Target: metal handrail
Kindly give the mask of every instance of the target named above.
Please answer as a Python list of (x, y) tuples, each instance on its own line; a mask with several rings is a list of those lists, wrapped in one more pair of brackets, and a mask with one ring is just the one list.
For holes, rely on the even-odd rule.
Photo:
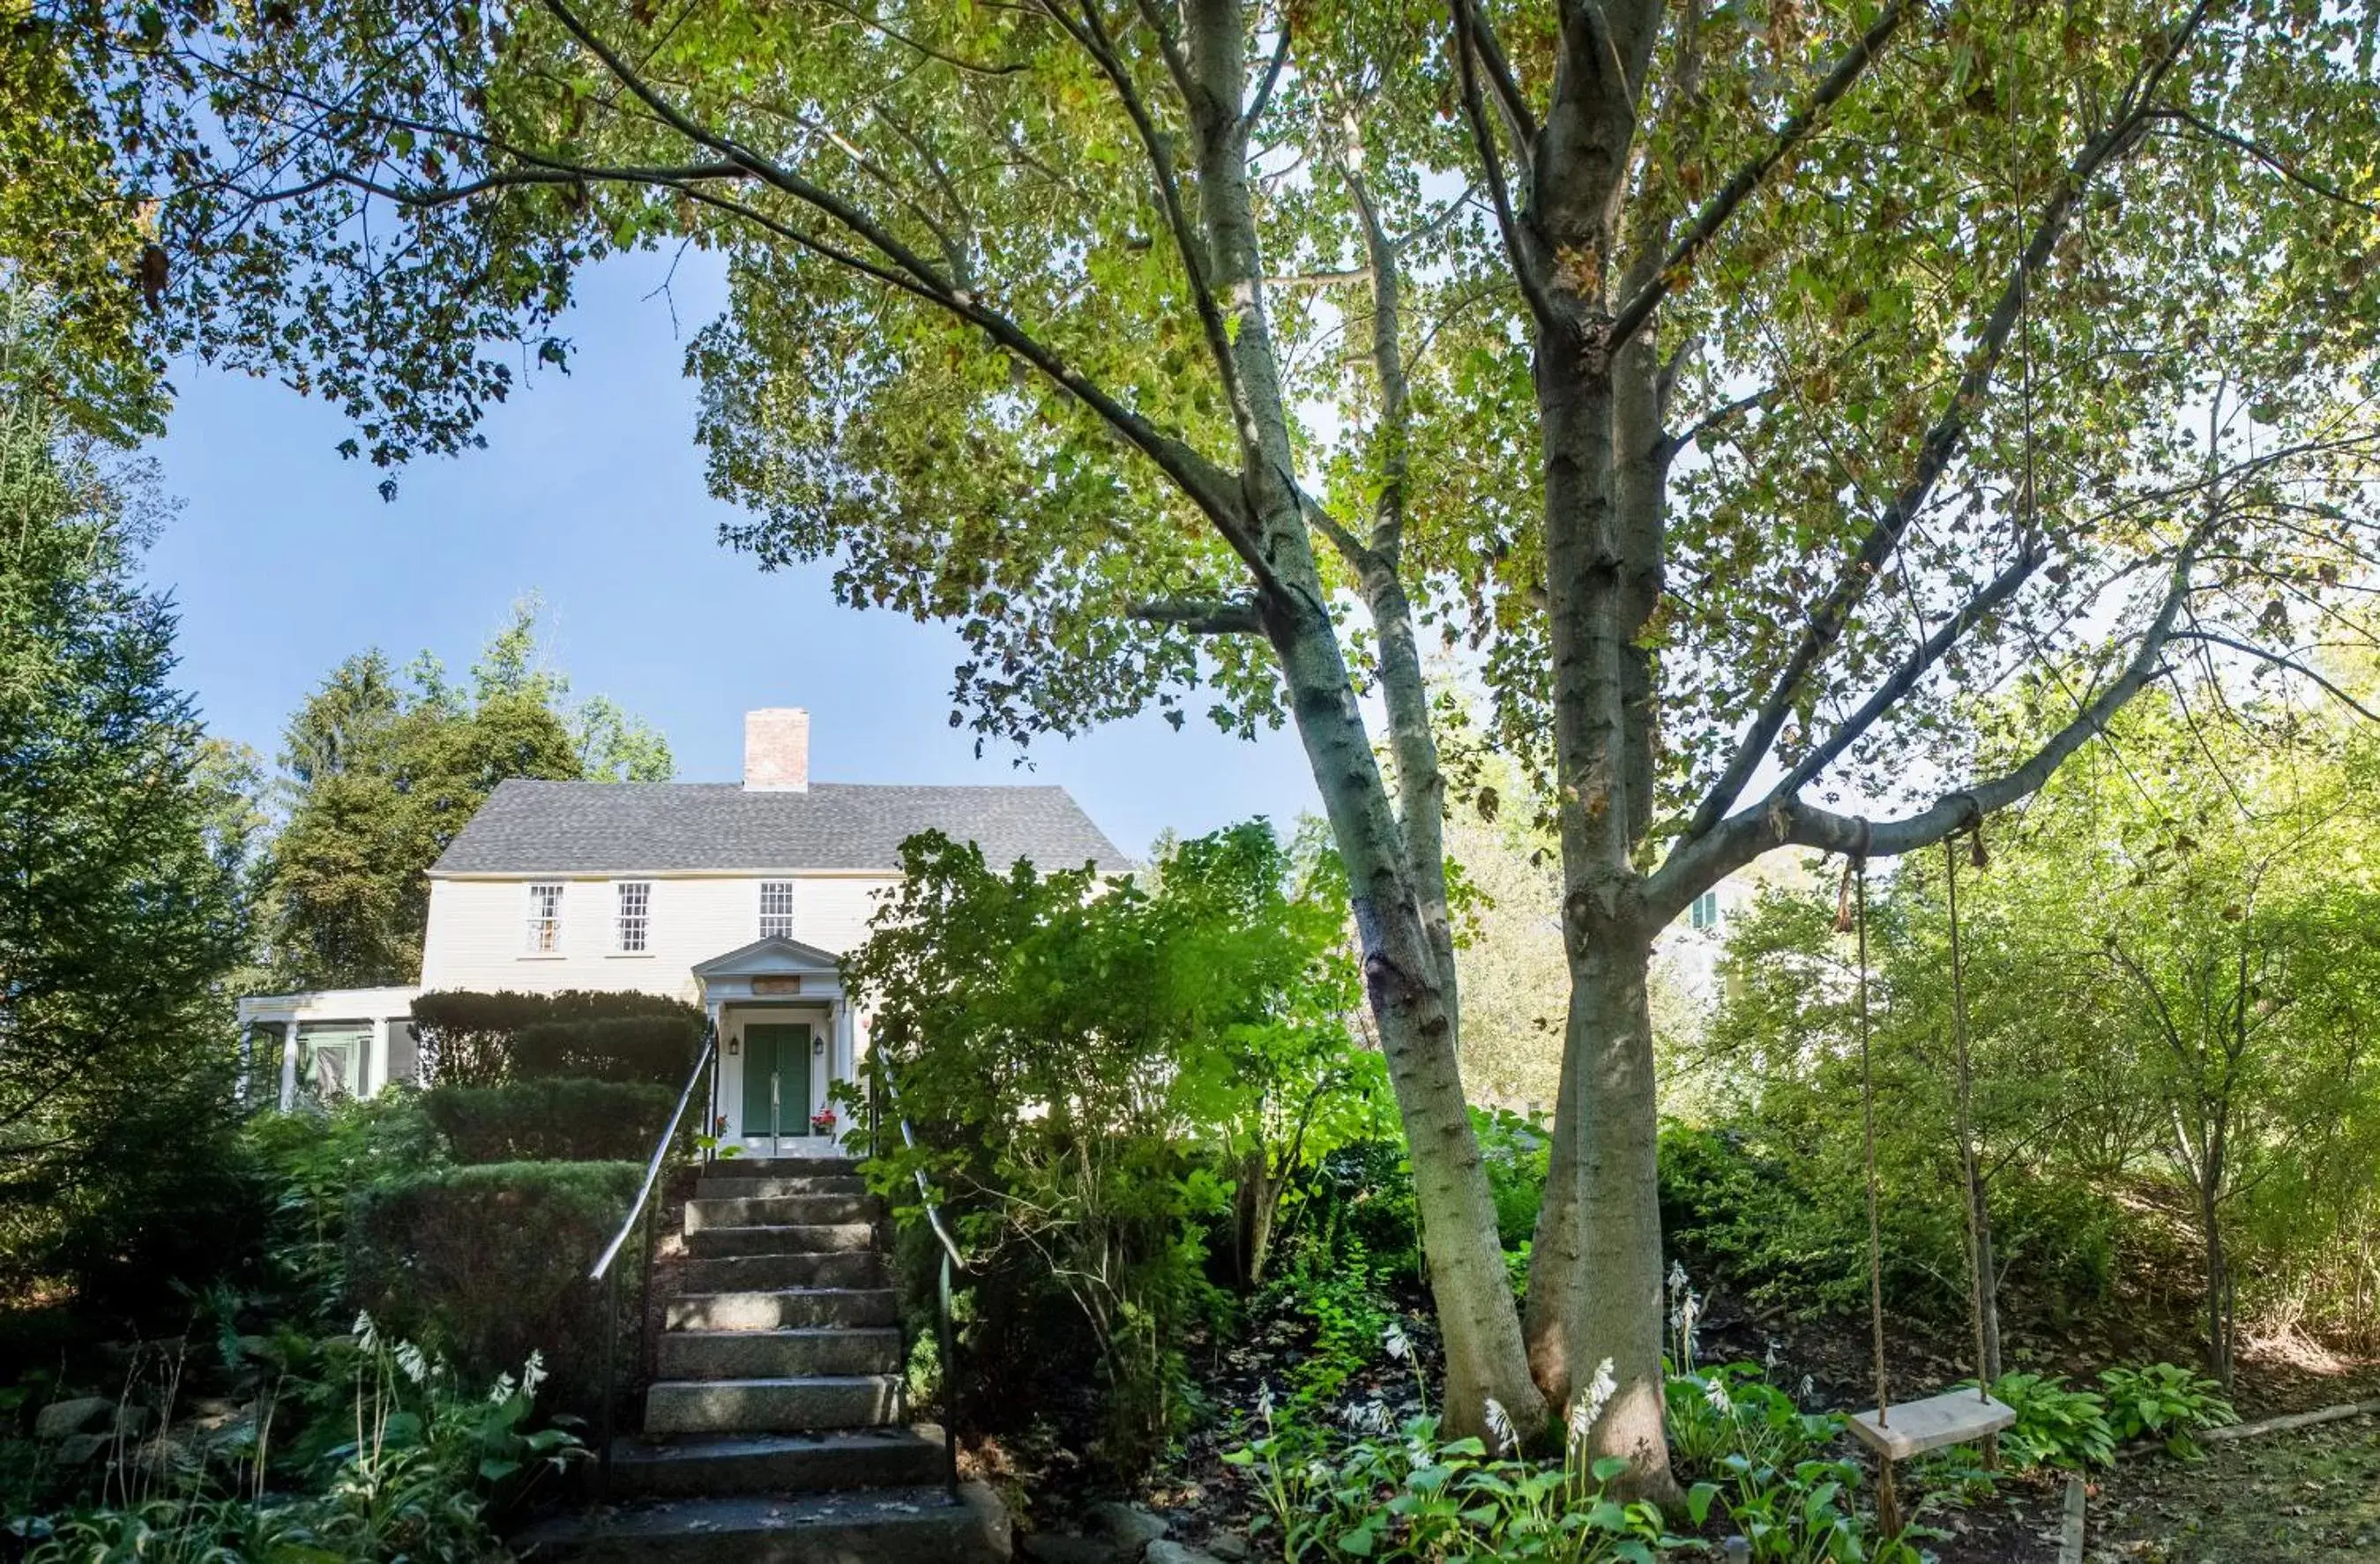
[(642, 1268), (644, 1305), (639, 1314), (639, 1341), (650, 1315), (654, 1218), (658, 1208), (650, 1201), (698, 1084), (715, 1062), (717, 1040), (716, 1025), (707, 1024), (702, 1048), (650, 1158), (642, 1184), (621, 1226), (589, 1274), (589, 1280), (603, 1284), (605, 1337), (603, 1387), (598, 1465), (598, 1499), (609, 1497), (617, 1396), (616, 1364), (618, 1335), (618, 1272), (612, 1267), (642, 1215), (646, 1219), (645, 1265)]
[(670, 1118), (653, 1150), (640, 1191), (617, 1233), (589, 1273), (589, 1280), (602, 1280), (633, 1229), (657, 1182), (668, 1151), (698, 1083), (711, 1061), (716, 1045), (715, 1029), (707, 1026), (704, 1043)]
[[(945, 1401), (943, 1422), (946, 1484), (953, 1504), (960, 1502), (956, 1434), (958, 1394), (953, 1309), (953, 1271), (965, 1272), (967, 1264), (948, 1229), (922, 1168), (912, 1170), (927, 1220), (941, 1247), (937, 1289), (939, 1352)], [(890, 1108), (905, 1146), (914, 1152), (917, 1143), (905, 1115), (901, 1112), (897, 1089), (880, 1052), (870, 1049), (870, 1154), (876, 1154), (881, 1119), (875, 1098), (880, 1092)]]

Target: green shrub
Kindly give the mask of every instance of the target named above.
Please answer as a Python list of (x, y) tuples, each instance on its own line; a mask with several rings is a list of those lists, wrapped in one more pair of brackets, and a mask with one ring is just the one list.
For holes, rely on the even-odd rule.
[(575, 1074), (679, 1085), (691, 1062), (707, 1022), (701, 1009), (674, 999), (638, 992), (571, 990), (550, 994), (454, 990), (425, 993), (413, 1001), (412, 1016), (426, 1076), (444, 1084), (484, 1085), (535, 1074)]
[(2068, 1388), (2062, 1377), (2023, 1372), (2004, 1374), (1992, 1387), (1992, 1396), (2017, 1411), (2016, 1425), (1999, 1436), (2001, 1453), (2019, 1471), (2046, 1466), (2070, 1471), (2112, 1463), (2117, 1439), (2107, 1415), (2107, 1403), (2094, 1392)]
[[(1172, 845), (1151, 877), (1111, 883), (1087, 870), (995, 872), (978, 849), (928, 833), (905, 843), (902, 891), (879, 911), (870, 939), (843, 964), (852, 992), (876, 1007), (872, 1058), (894, 1074), (916, 1142), (877, 1147), (867, 1171), (905, 1227), (919, 1222), (918, 1181), (944, 1190), (943, 1214), (969, 1254), (956, 1399), (976, 1425), (1043, 1408), (1107, 1474), (1135, 1481), (1196, 1412), (1184, 1352), (1227, 1307), (1213, 1280), (1226, 1254), (1237, 1277), (1253, 1276), (1269, 1216), (1333, 1147), (1379, 1137), (1390, 1122), (1383, 1065), (1347, 1031), (1362, 979), (1345, 949), (1343, 892), (1317, 891), (1262, 822)], [(929, 1246), (895, 1250), (912, 1297), (931, 1287), (939, 1264)], [(1284, 1229), (1331, 1218), (1309, 1198), (1289, 1208)]]
[(443, 1136), (455, 1160), (467, 1164), (552, 1160), (642, 1160), (648, 1158), (676, 1097), (671, 1086), (605, 1080), (531, 1078), (489, 1086), (439, 1085), (421, 1094), (421, 1108)]
[(522, 1078), (574, 1077), (662, 1085), (674, 1091), (681, 1086), (699, 1049), (704, 1023), (678, 1014), (650, 1014), (594, 1019), (546, 1021), (524, 1028), (511, 1039), (513, 1071)]
[(328, 1106), (308, 1102), (294, 1112), (260, 1114), (248, 1125), (248, 1142), (270, 1185), (273, 1214), (269, 1249), (271, 1281), (300, 1328), (345, 1317), (348, 1222), (354, 1196), (368, 1186), (411, 1176), (442, 1165), (444, 1152), (435, 1127), (424, 1112), (419, 1093), (402, 1087), (363, 1100), (343, 1099)]
[(2142, 1437), (2162, 1437), (2167, 1452), (2184, 1459), (2195, 1459), (2204, 1453), (2192, 1436), (2195, 1431), (2236, 1422), (2238, 1414), (2216, 1383), (2183, 1367), (2162, 1362), (2138, 1368), (2114, 1367), (2097, 1376), (2107, 1398), (2108, 1420), (2115, 1440), (2120, 1443)]
[(1348, 1239), (1334, 1246), (1310, 1245), (1297, 1249), (1293, 1265), (1266, 1288), (1267, 1302), (1301, 1315), (1314, 1331), (1312, 1346), (1293, 1366), (1293, 1407), (1299, 1411), (1320, 1407), (1335, 1399), (1350, 1378), (1376, 1363), (1382, 1339), (1395, 1316), (1378, 1284), (1359, 1240)]
[(1788, 1463), (1771, 1463), (1740, 1454), (1725, 1457), (1718, 1465), (1722, 1481), (1697, 1484), (1687, 1496), (1689, 1511), (1698, 1522), (1717, 1501), (1733, 1531), (1747, 1539), (1755, 1564), (1916, 1564), (1921, 1556), (1905, 1538), (1876, 1538), (1851, 1500), (1862, 1477), (1859, 1464), (1850, 1460), (1806, 1459)]
[(1500, 1243), (1509, 1252), (1531, 1242), (1542, 1202), (1551, 1139), (1546, 1124), (1503, 1109), (1474, 1109), (1472, 1114), (1495, 1206)]
[(354, 1200), (349, 1229), (349, 1274), (353, 1299), (392, 1330), (417, 1340), (468, 1376), (486, 1377), (544, 1351), (559, 1402), (574, 1410), (591, 1409), (600, 1398), (604, 1324), (601, 1290), (587, 1274), (625, 1216), (645, 1170), (638, 1161), (519, 1162), (431, 1170), (366, 1188)]
[(1356, 1243), (1384, 1275), (1419, 1271), (1418, 1208), (1404, 1148), (1401, 1141), (1369, 1140), (1336, 1148), (1320, 1160), (1311, 1178), (1311, 1198), (1326, 1242)]

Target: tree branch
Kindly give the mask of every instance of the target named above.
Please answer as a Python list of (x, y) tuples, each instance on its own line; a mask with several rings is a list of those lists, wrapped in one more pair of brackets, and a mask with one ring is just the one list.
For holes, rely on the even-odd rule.
[(1506, 124), (1507, 131), (1524, 160), (1524, 178), (1529, 150), (1538, 135), (1538, 126), (1492, 27), (1474, 3), (1466, 6), (1469, 16), (1469, 37)]
[(1540, 328), (1556, 331), (1559, 321), (1529, 251), (1512, 203), (1501, 158), (1483, 104), (1477, 77), (1473, 0), (1451, 0), (1463, 107), (1483, 170), (1508, 258), (1521, 291)]
[(1287, 13), (1283, 12), (1275, 48), (1264, 75), (1247, 108), (1241, 117), (1240, 130), (1243, 136), (1252, 133), (1269, 106), (1269, 101), (1288, 59), (1292, 39), (1292, 30)]
[(1773, 384), (1726, 404), (1707, 414), (1682, 433), (1666, 436), (1660, 448), (1664, 460), (1671, 460), (1699, 442), (1716, 433), (1737, 419), (1753, 411), (1765, 410), (1778, 401), (1785, 388), (1780, 384)]
[(1260, 610), (1254, 598), (1157, 600), (1134, 604), (1127, 610), (1128, 617), (1146, 623), (1177, 626), (1200, 635), (1260, 634), (1264, 630)]
[[(1222, 469), (1181, 440), (1163, 432), (1080, 372), (1011, 319), (959, 289), (868, 213), (832, 192), (695, 121), (655, 89), (583, 22), (564, 0), (541, 0), (549, 11), (631, 92), (678, 134), (751, 171), (766, 183), (832, 219), (887, 259), (891, 265), (856, 264), (856, 268), (888, 283), (896, 272), (907, 279), (897, 285), (964, 320), (1076, 398), (1151, 459), (1212, 522), (1266, 589), (1277, 585), (1273, 570), (1260, 552), (1243, 515), (1237, 483)], [(856, 264), (850, 252), (805, 235), (808, 248), (841, 264)], [(751, 208), (726, 202), (742, 215), (756, 215)]]
[(2028, 542), (2008, 566), (1923, 642), (1855, 712), (1836, 726), (1825, 741), (1801, 760), (1771, 794), (1772, 797), (1789, 797), (1821, 772), (1865, 733), (1937, 664), (1974, 624), (2012, 596), (2046, 559), (2046, 551), (2036, 541)]
[(1689, 273), (1701, 250), (1721, 231), (1746, 198), (1806, 139), (1828, 110), (1852, 89), (1908, 16), (1908, 0), (1888, 0), (1884, 11), (1822, 82), (1809, 103), (1778, 127), (1768, 146), (1753, 161), (1738, 170), (1702, 208), (1651, 281), (1621, 307), (1609, 331), (1609, 346), (1615, 349), (1643, 327), (1663, 297)]
[[(1256, 461), (1261, 449), (1252, 408), (1234, 357), (1232, 334), (1208, 278), (1208, 254), (1185, 206), (1169, 146), (1105, 27), (1096, 0), (1082, 0), (1083, 24), (1079, 30), (1060, 13), (1060, 0), (1044, 0), (1043, 10), (1087, 52), (1114, 88), (1149, 162), (1163, 211), (1191, 291), (1193, 305), (1233, 414), (1245, 461)], [(1187, 98), (1192, 91), (1187, 71), (1153, 17), (1149, 19)]]
[[(1968, 354), (1967, 365), (1943, 412), (1927, 431), (1909, 479), (1864, 537), (1825, 599), (1813, 611), (1802, 636), (1727, 767), (1698, 807), (1687, 830), (1690, 837), (1712, 830), (1738, 797), (1787, 721), (1803, 682), (1838, 639), (1852, 612), (1963, 444), (1970, 418), (1985, 400), (2011, 333), (2029, 300), (2031, 277), (2046, 264), (2084, 188), (2098, 171), (2136, 145), (2145, 127), (2145, 111), (2137, 106), (2094, 136), (2073, 160)], [(2187, 43), (2187, 32), (2175, 36), (2169, 47), (2176, 54)], [(2145, 78), (2160, 80), (2171, 54)]]
[(1406, 516), (1410, 431), (1409, 390), (1402, 346), (1401, 261), (1380, 220), (1368, 188), (1350, 151), (1342, 160), (1342, 173), (1362, 227), (1372, 285), (1371, 350), (1375, 372), (1379, 382), (1380, 407), (1377, 433), (1380, 488), (1376, 505), (1371, 546), (1394, 564)]
[(923, 55), (971, 74), (996, 77), (1021, 73), (1029, 67), (1023, 63), (988, 64), (942, 52), (905, 34), (844, 0), (820, 0), (822, 4), (850, 18), (864, 27)]
[(2193, 641), (2224, 648), (2248, 655), (2305, 677), (2368, 721), (2380, 722), (2380, 715), (2362, 704), (2333, 681), (2312, 667), (2285, 654), (2199, 628), (2175, 630), (2171, 639)]
[(2186, 125), (2212, 139), (2232, 147), (2282, 176), (2285, 179), (2324, 198), (2365, 212), (2380, 210), (2374, 202), (2357, 199), (2337, 187), (2304, 172), (2288, 160), (2256, 141), (2212, 124), (2185, 107), (2171, 107), (2157, 111), (2155, 117)]
[(1779, 794), (1730, 818), (1706, 835), (1685, 842), (1644, 885), (1643, 900), (1649, 922), (1658, 927), (1677, 917), (1699, 891), (1777, 845), (1798, 845), (1856, 857), (1894, 856), (1927, 846), (2037, 791), (2077, 748), (2104, 731), (2119, 710), (2162, 671), (2162, 657), (2191, 589), (2198, 540), (2195, 535), (2176, 556), (2162, 601), (2123, 672), (2022, 763), (2008, 772), (1941, 795), (1933, 805), (1912, 815), (1879, 821), (1837, 813)]

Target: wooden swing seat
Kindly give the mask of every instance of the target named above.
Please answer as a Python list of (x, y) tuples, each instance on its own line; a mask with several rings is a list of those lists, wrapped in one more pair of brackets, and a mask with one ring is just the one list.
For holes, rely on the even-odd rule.
[(1849, 1429), (1887, 1461), (1900, 1461), (1929, 1450), (1973, 1442), (2011, 1427), (2018, 1418), (2015, 1409), (1970, 1388), (1946, 1392), (1925, 1400), (1891, 1405), (1882, 1419), (1874, 1409), (1851, 1414)]

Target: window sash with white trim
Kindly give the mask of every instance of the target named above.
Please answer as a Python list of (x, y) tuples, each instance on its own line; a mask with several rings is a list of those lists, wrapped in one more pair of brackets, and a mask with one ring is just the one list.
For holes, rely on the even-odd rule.
[(779, 938), (790, 940), (795, 938), (795, 884), (789, 880), (762, 881), (759, 890), (759, 936), (763, 939)]
[(620, 953), (642, 953), (648, 951), (650, 922), (650, 881), (617, 882), (615, 887), (617, 902), (615, 950)]
[(561, 883), (540, 883), (529, 885), (527, 929), (527, 952), (532, 954), (552, 954), (559, 952), (561, 913), (564, 887)]

